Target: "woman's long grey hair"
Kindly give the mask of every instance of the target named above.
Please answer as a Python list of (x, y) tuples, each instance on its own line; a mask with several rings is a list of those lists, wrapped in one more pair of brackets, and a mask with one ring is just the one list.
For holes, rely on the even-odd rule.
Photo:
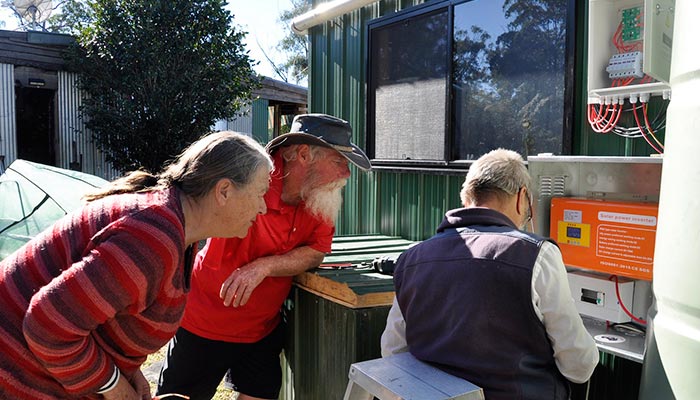
[(139, 192), (166, 188), (172, 186), (178, 187), (188, 196), (194, 199), (198, 199), (206, 195), (220, 179), (225, 178), (230, 179), (234, 184), (243, 186), (250, 182), (255, 172), (263, 165), (272, 170), (273, 164), (271, 158), (260, 144), (253, 139), (242, 134), (230, 131), (223, 131), (209, 134), (188, 146), (178, 157), (166, 166), (160, 174), (154, 175), (145, 171), (134, 171), (112, 182), (100, 190), (85, 196), (86, 201), (92, 201), (114, 194)]

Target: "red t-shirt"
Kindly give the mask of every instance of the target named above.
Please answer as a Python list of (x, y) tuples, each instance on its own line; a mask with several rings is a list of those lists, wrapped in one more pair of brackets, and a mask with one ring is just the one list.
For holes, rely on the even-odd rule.
[(192, 283), (181, 327), (204, 338), (229, 342), (254, 343), (265, 337), (276, 327), (280, 320), (280, 308), (291, 288), (292, 277), (267, 277), (256, 287), (247, 303), (240, 307), (225, 306), (219, 295), (221, 285), (236, 268), (242, 267), (259, 257), (284, 254), (298, 247), (307, 246), (324, 253), (330, 252), (334, 228), (308, 213), (303, 202), (296, 206), (288, 205), (281, 201), (283, 164), (278, 154), (275, 159), (275, 172), (272, 177), (269, 190), (265, 197), (268, 213), (258, 216), (245, 238), (211, 238), (196, 258), (192, 275)]

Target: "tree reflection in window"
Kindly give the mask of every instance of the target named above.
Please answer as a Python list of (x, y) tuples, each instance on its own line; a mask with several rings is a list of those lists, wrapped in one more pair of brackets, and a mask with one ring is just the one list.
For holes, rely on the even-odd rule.
[(453, 148), (452, 159), (471, 160), (496, 147), (510, 148), (526, 156), (543, 152), (561, 152), (563, 137), (567, 2), (559, 0), (475, 0), (454, 6), (452, 104)]

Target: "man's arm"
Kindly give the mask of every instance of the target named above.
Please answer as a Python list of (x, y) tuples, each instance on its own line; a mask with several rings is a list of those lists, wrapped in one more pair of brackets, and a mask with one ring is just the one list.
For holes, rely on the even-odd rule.
[(382, 357), (386, 357), (392, 355), (408, 351), (408, 347), (405, 335), (405, 322), (401, 311), (396, 299), (395, 297), (393, 303), (388, 315), (387, 320), (386, 327), (381, 337), (381, 353)]
[(226, 306), (238, 307), (240, 305), (245, 305), (253, 291), (265, 277), (293, 276), (318, 266), (323, 260), (325, 254), (308, 246), (304, 246), (292, 250), (284, 254), (271, 256), (261, 257), (233, 271), (223, 283), (220, 290), (220, 295)]
[(533, 301), (536, 313), (541, 317), (554, 351), (555, 362), (560, 372), (569, 380), (576, 383), (586, 382), (592, 374), (599, 360), (599, 355), (595, 342), (585, 328), (572, 299), (565, 268), (560, 251), (554, 244), (544, 242), (533, 271)]

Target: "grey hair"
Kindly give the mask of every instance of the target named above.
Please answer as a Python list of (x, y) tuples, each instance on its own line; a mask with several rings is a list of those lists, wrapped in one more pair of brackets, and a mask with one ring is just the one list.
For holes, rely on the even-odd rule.
[(229, 179), (236, 185), (244, 186), (250, 182), (258, 168), (264, 166), (272, 170), (273, 162), (263, 147), (255, 140), (243, 134), (230, 131), (223, 131), (208, 134), (190, 145), (173, 161), (167, 165), (159, 175), (154, 175), (144, 171), (135, 171), (113, 182), (101, 190), (86, 196), (86, 200), (91, 201), (114, 194), (138, 192), (166, 188), (174, 185), (179, 188), (188, 196), (194, 199), (202, 198), (211, 191), (220, 179)]
[(460, 197), (463, 205), (478, 204), (494, 197), (501, 200), (517, 194), (521, 187), (525, 187), (530, 194), (531, 179), (522, 157), (515, 151), (499, 148), (483, 155), (471, 165), (461, 190)]
[(169, 183), (178, 187), (187, 195), (193, 198), (200, 198), (205, 196), (215, 185), (221, 179), (226, 178), (231, 180), (235, 185), (242, 186), (248, 184), (259, 167), (266, 166), (270, 171), (273, 167), (272, 160), (265, 150), (257, 141), (243, 134), (230, 131), (222, 131), (210, 134), (189, 146), (175, 161), (166, 168), (160, 176), (159, 183), (167, 185)]

